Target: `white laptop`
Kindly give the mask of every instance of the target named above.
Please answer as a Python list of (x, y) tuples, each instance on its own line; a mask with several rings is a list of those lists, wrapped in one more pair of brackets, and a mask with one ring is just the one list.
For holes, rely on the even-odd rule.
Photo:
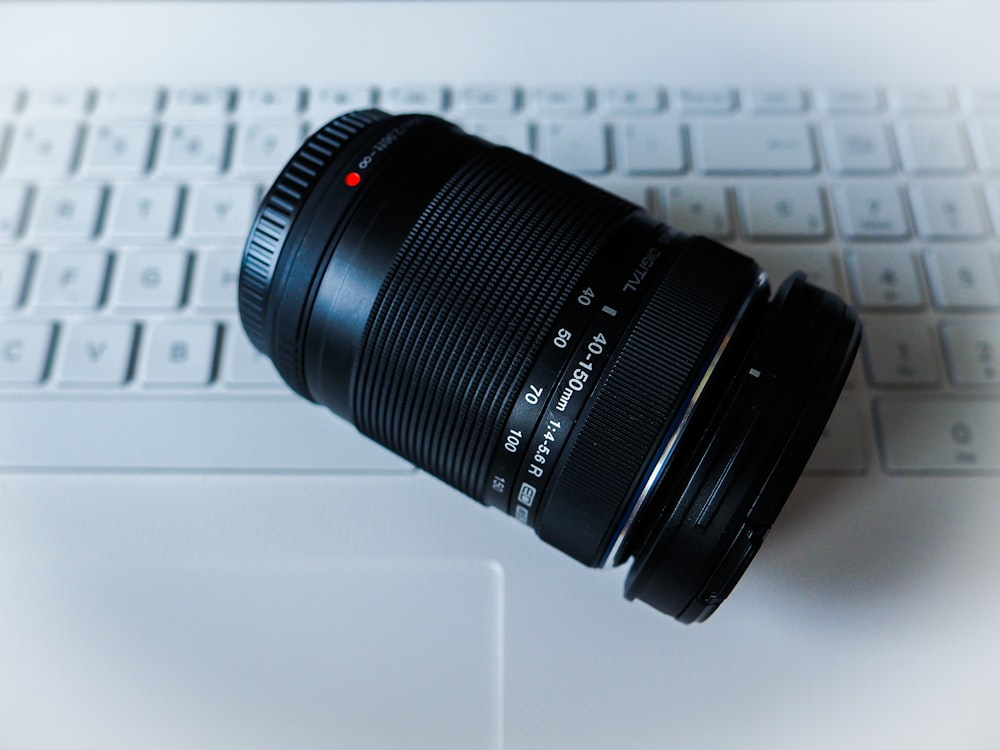
[[(0, 2), (0, 748), (30, 749), (609, 748), (998, 748), (1000, 727), (995, 705), (1000, 664), (1000, 52), (1000, 6), (991, 1), (491, 2)], [(433, 110), (629, 196), (683, 230), (710, 234), (756, 257), (778, 278), (798, 266), (857, 305), (867, 326), (862, 355), (808, 470), (741, 584), (708, 622), (687, 627), (621, 594), (625, 569), (589, 570), (540, 542), (528, 528), (455, 492), (358, 436), (337, 418), (292, 396), (245, 343), (234, 306), (241, 242), (260, 192), (307, 131), (346, 108), (374, 105), (393, 111)], [(766, 161), (770, 131), (798, 133), (804, 170)]]

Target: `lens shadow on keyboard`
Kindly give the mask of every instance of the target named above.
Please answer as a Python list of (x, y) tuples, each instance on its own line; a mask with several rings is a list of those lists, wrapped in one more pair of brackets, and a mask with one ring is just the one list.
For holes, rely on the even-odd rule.
[[(954, 583), (955, 569), (964, 570), (970, 565), (962, 552), (988, 515), (990, 526), (996, 523), (995, 499), (998, 479), (981, 478), (962, 484), (970, 493), (965, 497), (954, 495), (956, 483), (936, 477), (860, 477), (804, 477), (798, 484), (755, 563), (755, 571), (770, 589), (792, 608), (809, 615), (818, 610), (849, 619), (890, 616), (897, 606), (938, 589), (927, 580), (950, 575)], [(884, 485), (880, 491), (872, 490), (878, 484)], [(904, 605), (902, 612), (914, 610)]]

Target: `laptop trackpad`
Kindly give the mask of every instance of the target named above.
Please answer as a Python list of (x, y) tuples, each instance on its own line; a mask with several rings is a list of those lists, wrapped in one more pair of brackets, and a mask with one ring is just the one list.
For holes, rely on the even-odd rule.
[[(0, 662), (24, 675), (17, 694), (0, 696), (16, 732), (30, 746), (72, 746), (82, 738), (101, 748), (290, 748), (299, 749), (415, 747), (476, 749), (500, 747), (502, 676), (502, 570), (489, 562), (377, 561), (327, 563), (280, 568), (252, 566), (130, 569), (50, 570), (39, 576), (33, 591), (19, 591), (24, 607), (0, 628)], [(50, 717), (31, 716), (31, 706), (50, 705)], [(20, 583), (33, 578), (21, 570)]]

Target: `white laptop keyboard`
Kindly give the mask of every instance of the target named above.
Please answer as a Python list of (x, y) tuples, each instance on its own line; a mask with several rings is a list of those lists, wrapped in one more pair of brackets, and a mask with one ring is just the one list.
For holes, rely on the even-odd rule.
[(809, 469), (816, 472), (1000, 473), (1000, 91), (900, 90), (771, 90), (554, 87), (527, 91), (515, 87), (289, 88), (148, 88), (41, 91), (0, 89), (0, 423), (6, 428), (0, 468), (332, 469), (374, 470), (407, 468), (359, 438), (346, 438), (347, 449), (288, 437), (314, 429), (318, 419), (339, 435), (336, 418), (302, 407), (286, 394), (269, 363), (252, 350), (238, 324), (235, 292), (243, 237), (262, 191), (308, 131), (347, 109), (376, 105), (390, 111), (433, 111), (454, 119), (472, 131), (531, 153), (634, 200), (679, 229), (717, 238), (757, 258), (777, 281), (797, 267), (859, 306), (867, 327), (863, 354)]

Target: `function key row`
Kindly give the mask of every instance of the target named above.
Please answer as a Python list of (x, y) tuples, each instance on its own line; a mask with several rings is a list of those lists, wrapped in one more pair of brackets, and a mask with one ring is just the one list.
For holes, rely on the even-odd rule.
[(11, 179), (30, 179), (63, 178), (73, 174), (86, 178), (129, 179), (150, 173), (169, 178), (215, 177), (224, 172), (270, 178), (281, 168), (306, 135), (306, 124), (300, 120), (274, 120), (251, 122), (238, 127), (224, 121), (194, 120), (166, 121), (160, 124), (133, 120), (94, 121), (87, 127), (75, 122), (50, 120), (24, 123), (6, 130), (0, 123), (0, 173)]
[(144, 117), (159, 114), (187, 118), (216, 118), (233, 112), (256, 117), (283, 117), (306, 111), (319, 115), (331, 115), (351, 109), (378, 106), (391, 110), (452, 111), (474, 116), (508, 116), (521, 110), (540, 115), (578, 115), (593, 111), (632, 115), (671, 111), (721, 114), (743, 111), (759, 114), (798, 113), (813, 109), (832, 114), (870, 114), (888, 110), (906, 113), (938, 113), (954, 111), (960, 107), (972, 111), (1000, 111), (1000, 88), (956, 92), (946, 88), (910, 88), (888, 91), (876, 88), (832, 88), (811, 92), (798, 88), (767, 88), (622, 86), (592, 87), (571, 85), (530, 88), (501, 85), (446, 86), (436, 85), (391, 86), (380, 89), (370, 85), (320, 87), (274, 86), (239, 89), (223, 86), (162, 89), (157, 87), (77, 88), (25, 92), (16, 88), (0, 88), (0, 117), (19, 115), (35, 118), (77, 117), (89, 114), (118, 117)]

